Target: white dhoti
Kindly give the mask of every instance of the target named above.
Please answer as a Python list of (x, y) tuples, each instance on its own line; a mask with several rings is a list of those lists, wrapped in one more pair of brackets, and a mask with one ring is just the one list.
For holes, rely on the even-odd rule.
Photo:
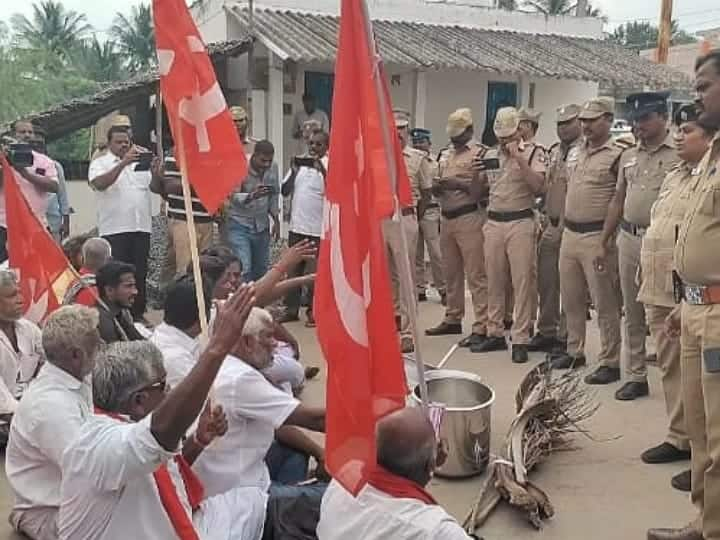
[(25, 535), (34, 540), (57, 540), (59, 536), (57, 522), (58, 508), (52, 507), (45, 507), (22, 510), (13, 510), (10, 514), (9, 521), (15, 530)]
[(257, 487), (242, 487), (233, 489), (221, 494), (209, 498), (202, 502), (200, 507), (193, 515), (193, 521), (196, 529), (204, 540), (258, 540), (262, 537), (266, 512), (267, 494)]

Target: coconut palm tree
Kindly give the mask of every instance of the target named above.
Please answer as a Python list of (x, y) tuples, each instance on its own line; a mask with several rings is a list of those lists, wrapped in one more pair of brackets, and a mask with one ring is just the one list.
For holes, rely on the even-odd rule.
[(524, 4), (538, 12), (548, 15), (564, 15), (573, 14), (576, 6), (576, 4), (570, 0), (526, 0)]
[(115, 39), (121, 53), (125, 55), (126, 66), (132, 71), (143, 71), (154, 65), (156, 61), (153, 21), (149, 5), (142, 4), (133, 7), (129, 17), (121, 13), (117, 13), (110, 31), (111, 36)]
[(30, 48), (47, 51), (60, 58), (67, 59), (69, 51), (80, 41), (85, 38), (92, 29), (85, 16), (74, 11), (65, 9), (61, 2), (52, 0), (43, 0), (42, 2), (33, 4), (33, 14), (30, 20), (22, 14), (12, 15), (11, 22), (20, 45)]
[(72, 63), (79, 74), (93, 81), (102, 82), (108, 82), (121, 80), (127, 73), (124, 64), (124, 56), (119, 53), (116, 48), (114, 42), (108, 40), (101, 43), (95, 35), (91, 40), (87, 40), (77, 45), (73, 53)]

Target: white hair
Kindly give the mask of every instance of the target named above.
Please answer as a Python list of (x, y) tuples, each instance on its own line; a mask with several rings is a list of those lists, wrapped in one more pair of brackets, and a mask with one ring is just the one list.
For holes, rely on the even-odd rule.
[(99, 318), (97, 310), (81, 305), (70, 305), (59, 308), (47, 318), (42, 331), (42, 343), (48, 362), (61, 365), (67, 354), (77, 349), (79, 340), (92, 332), (97, 328)]
[(18, 279), (17, 274), (14, 269), (5, 268), (0, 270), (0, 288), (15, 286), (18, 284)]
[(242, 336), (257, 337), (262, 331), (273, 325), (273, 317), (267, 310), (257, 307), (253, 307), (242, 330)]
[(164, 372), (162, 352), (152, 342), (144, 341), (121, 341), (110, 344), (99, 351), (93, 373), (93, 395), (95, 405), (109, 412), (118, 412), (134, 392), (157, 381)]
[(111, 244), (105, 239), (98, 237), (92, 237), (85, 241), (82, 247), (82, 257), (84, 266), (88, 268), (96, 271), (106, 263), (111, 258)]

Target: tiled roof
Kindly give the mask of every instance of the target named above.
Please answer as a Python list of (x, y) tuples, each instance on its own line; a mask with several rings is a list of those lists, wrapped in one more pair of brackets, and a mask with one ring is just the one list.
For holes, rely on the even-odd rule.
[[(687, 76), (678, 71), (642, 58), (632, 51), (604, 40), (546, 34), (536, 34), (475, 28), (453, 25), (433, 25), (409, 22), (376, 20), (373, 24), (380, 51), (386, 63), (425, 69), (450, 69), (488, 71), (506, 74), (523, 74), (537, 77), (597, 81), (615, 84), (646, 86), (656, 88), (687, 88), (691, 82)], [(304, 62), (334, 62), (340, 17), (328, 15), (276, 9), (254, 9), (254, 36), (285, 60)], [(243, 30), (249, 33), (248, 12), (246, 8), (230, 6), (229, 11), (235, 15)]]

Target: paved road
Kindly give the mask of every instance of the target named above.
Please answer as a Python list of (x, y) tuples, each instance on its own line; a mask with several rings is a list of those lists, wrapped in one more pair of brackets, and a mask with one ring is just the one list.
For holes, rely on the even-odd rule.
[[(619, 403), (611, 397), (618, 385), (601, 389), (597, 395), (602, 407), (587, 425), (598, 442), (578, 437), (576, 451), (554, 455), (533, 474), (533, 479), (547, 491), (556, 509), (556, 517), (548, 522), (543, 532), (538, 533), (524, 522), (523, 518), (506, 508), (499, 508), (480, 532), (488, 540), (536, 540), (541, 537), (554, 540), (571, 540), (644, 539), (647, 527), (681, 525), (692, 519), (693, 511), (687, 496), (670, 488), (670, 477), (689, 465), (685, 463), (663, 466), (648, 466), (640, 461), (639, 454), (650, 445), (661, 442), (666, 425), (663, 400), (657, 370), (651, 369), (651, 396), (635, 403)], [(508, 353), (476, 355), (460, 350), (452, 358), (446, 367), (477, 373), (495, 390), (497, 396), (492, 415), (493, 451), (500, 451), (504, 435), (514, 414), (514, 395), (518, 384), (528, 367), (511, 364)], [(430, 489), (442, 505), (461, 520), (469, 509), (482, 483), (483, 476), (461, 481), (433, 480)], [(304, 363), (323, 366), (313, 332), (298, 323), (289, 327), (300, 339)], [(424, 338), (422, 344), (426, 363), (436, 364), (454, 342), (452, 338)], [(310, 403), (322, 404), (324, 400), (324, 369), (319, 379), (308, 383), (303, 399)], [(429, 302), (421, 305), (421, 324), (423, 328), (439, 321), (443, 310), (437, 303)], [(0, 514), (7, 516), (12, 498), (3, 475), (0, 479)], [(0, 521), (0, 540), (16, 539), (3, 517)], [(597, 332), (593, 330), (589, 336), (589, 357), (593, 358), (597, 345)], [(542, 354), (531, 357), (533, 361), (542, 360)]]

